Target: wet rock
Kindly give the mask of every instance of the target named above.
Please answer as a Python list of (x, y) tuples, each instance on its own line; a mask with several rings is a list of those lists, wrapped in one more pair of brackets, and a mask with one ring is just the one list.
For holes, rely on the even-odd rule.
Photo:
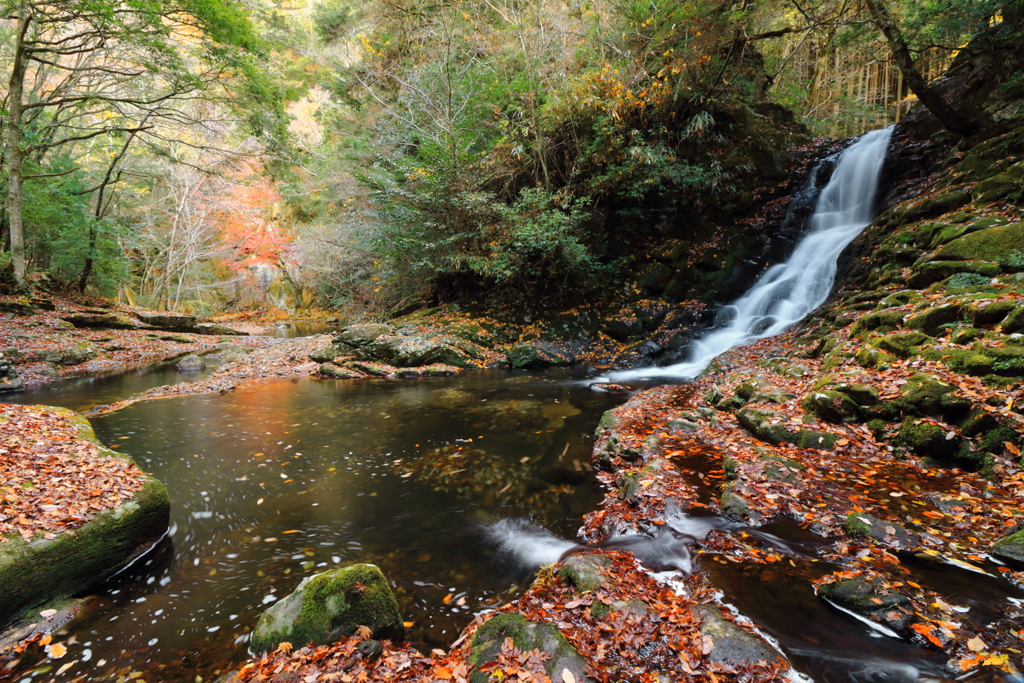
[(884, 626), (902, 636), (910, 635), (909, 625), (913, 616), (911, 601), (908, 597), (892, 588), (885, 588), (883, 579), (850, 578), (817, 586), (817, 594), (831, 603)]
[(790, 483), (796, 480), (797, 474), (805, 468), (803, 465), (796, 461), (781, 456), (771, 455), (760, 459), (763, 468), (762, 471), (768, 478), (779, 481)]
[(571, 365), (573, 359), (541, 344), (518, 344), (509, 348), (506, 353), (508, 361), (513, 368), (520, 369), (534, 369), (546, 367)]
[(61, 354), (59, 362), (64, 365), (75, 365), (87, 362), (98, 357), (99, 353), (97, 349), (87, 342), (83, 341), (69, 348), (64, 350)]
[(253, 633), (250, 643), (251, 650), (256, 653), (274, 651), (281, 642), (288, 642), (297, 647), (313, 642), (319, 645), (331, 644), (354, 633), (358, 626), (366, 626), (372, 631), (374, 638), (400, 641), (404, 636), (404, 627), (397, 602), (381, 570), (373, 564), (356, 564), (304, 578), (294, 592), (278, 602), (261, 615)]
[(942, 326), (959, 322), (961, 315), (961, 306), (957, 304), (947, 304), (928, 309), (907, 319), (904, 327), (920, 331), (932, 337), (939, 336), (942, 331)]
[(559, 575), (577, 590), (578, 594), (596, 590), (610, 578), (609, 574), (611, 561), (608, 556), (601, 554), (590, 554), (586, 555), (571, 555), (563, 561), (558, 571)]
[(205, 361), (200, 357), (194, 354), (189, 354), (178, 361), (175, 366), (179, 372), (187, 372), (203, 370), (207, 368)]
[(825, 421), (838, 424), (858, 422), (861, 418), (860, 409), (856, 402), (846, 394), (835, 390), (824, 389), (809, 392), (802, 400), (801, 405), (804, 410), (814, 414)]
[(723, 666), (740, 668), (760, 662), (771, 663), (779, 661), (785, 662), (785, 658), (767, 642), (724, 618), (719, 608), (715, 605), (695, 605), (693, 611), (701, 617), (700, 632), (702, 636), (710, 638), (712, 643), (712, 651), (706, 655), (709, 661)]
[(167, 313), (142, 312), (135, 315), (140, 321), (152, 327), (169, 331), (184, 332), (191, 332), (195, 331), (197, 322), (195, 316)]
[(920, 539), (918, 535), (910, 532), (898, 524), (881, 520), (868, 514), (855, 512), (848, 516), (844, 524), (844, 528), (850, 536), (870, 538), (890, 546), (905, 550), (914, 550), (920, 547)]
[(20, 378), (17, 373), (12, 362), (6, 358), (3, 352), (0, 352), (0, 393), (18, 391), (24, 388), (24, 382)]
[(319, 369), (319, 373), (324, 376), (336, 379), (361, 379), (367, 376), (347, 367), (343, 367), (328, 363), (322, 363)]
[(351, 361), (344, 364), (343, 368), (355, 371), (365, 376), (382, 378), (393, 377), (397, 375), (398, 369), (393, 366), (381, 363), (366, 361)]
[(733, 482), (725, 487), (719, 501), (722, 515), (729, 519), (755, 525), (760, 524), (761, 518), (759, 513), (751, 509), (749, 503), (745, 497), (741, 482)]
[(395, 330), (390, 326), (385, 324), (373, 323), (365, 323), (353, 325), (346, 327), (334, 334), (334, 339), (336, 343), (345, 344), (358, 347), (364, 346), (378, 339), (379, 337), (392, 334)]
[(486, 683), (491, 680), (489, 674), (479, 671), (478, 667), (496, 658), (507, 638), (511, 638), (516, 648), (522, 651), (539, 650), (548, 654), (550, 658), (544, 664), (545, 671), (551, 680), (567, 680), (562, 672), (567, 669), (575, 681), (593, 683), (593, 679), (586, 676), (587, 666), (586, 661), (580, 654), (565, 638), (555, 625), (545, 622), (533, 622), (516, 613), (501, 613), (493, 616), (478, 628), (470, 644), (470, 654), (468, 660), (472, 673), (469, 679), (470, 683)]
[(997, 559), (1011, 563), (1018, 567), (1024, 566), (1024, 529), (1013, 533), (996, 541), (992, 546), (991, 553)]

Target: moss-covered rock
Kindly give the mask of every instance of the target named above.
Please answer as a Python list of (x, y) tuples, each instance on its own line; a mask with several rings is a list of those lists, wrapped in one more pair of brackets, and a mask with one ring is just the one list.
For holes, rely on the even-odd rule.
[(836, 423), (850, 423), (859, 421), (861, 417), (860, 409), (856, 402), (847, 395), (836, 390), (815, 390), (810, 392), (802, 399), (801, 404), (804, 410), (814, 414), (826, 421)]
[(855, 402), (858, 406), (865, 407), (873, 406), (879, 403), (880, 392), (876, 387), (869, 385), (854, 383), (840, 383), (833, 386), (835, 390), (847, 396)]
[(983, 261), (951, 260), (924, 262), (915, 267), (908, 281), (909, 286), (920, 288), (924, 288), (952, 276), (962, 273), (972, 273), (991, 278), (999, 275), (1002, 271), (1001, 266), (996, 263)]
[(849, 515), (844, 523), (844, 529), (850, 536), (857, 537), (870, 538), (876, 541), (905, 550), (913, 550), (920, 546), (920, 540), (918, 535), (908, 531), (903, 527), (896, 523), (881, 520), (868, 514), (855, 512)]
[[(167, 530), (170, 516), (170, 503), (167, 491), (163, 484), (149, 475), (143, 475), (143, 488), (116, 508), (98, 513), (81, 527), (58, 534), (52, 539), (37, 537), (26, 540), (16, 534), (0, 545), (0, 627), (8, 620), (16, 618), (19, 612), (53, 599), (70, 596), (92, 588), (108, 578), (129, 563), (139, 551), (158, 538)], [(94, 443), (105, 456), (124, 459), (123, 455), (100, 445), (88, 421), (68, 409), (50, 408), (75, 424), (82, 439)]]
[(879, 305), (882, 309), (898, 306), (900, 306), (920, 300), (922, 296), (921, 291), (910, 289), (898, 291), (888, 295), (880, 301)]
[(1002, 322), (1007, 316), (1020, 308), (1015, 301), (1003, 300), (1002, 301), (980, 302), (967, 307), (964, 312), (964, 317), (971, 321), (975, 325), (993, 325)]
[(776, 455), (770, 455), (759, 459), (763, 467), (762, 471), (768, 478), (789, 483), (795, 481), (798, 473), (806, 468), (800, 463), (791, 459)]
[(1015, 249), (1020, 249), (1024, 241), (1024, 221), (994, 227), (966, 235), (950, 242), (939, 249), (931, 260), (936, 261), (983, 261), (998, 262)]
[(786, 442), (791, 443), (795, 442), (795, 433), (790, 432), (787, 428), (788, 417), (783, 413), (750, 407), (745, 407), (737, 413), (737, 421), (742, 427), (762, 441), (777, 445)]
[(879, 349), (868, 348), (859, 350), (855, 356), (857, 363), (863, 367), (884, 370), (889, 368), (893, 362), (897, 360), (896, 356)]
[(558, 571), (560, 576), (579, 593), (594, 591), (609, 579), (611, 561), (608, 556), (601, 554), (588, 554), (586, 555), (571, 555), (563, 561)]
[(348, 367), (342, 367), (328, 363), (323, 363), (318, 370), (321, 375), (335, 379), (361, 379), (367, 377), (364, 374)]
[(495, 659), (506, 639), (511, 638), (516, 648), (524, 652), (537, 649), (551, 656), (544, 664), (545, 671), (551, 680), (565, 680), (562, 672), (567, 669), (576, 681), (594, 683), (586, 674), (587, 662), (553, 624), (545, 622), (533, 622), (516, 613), (500, 613), (493, 616), (477, 629), (471, 641), (468, 662), (470, 669), (470, 683), (487, 683), (492, 680), (488, 673), (480, 671), (479, 667)]
[(401, 640), (404, 636), (404, 627), (397, 602), (381, 570), (372, 564), (357, 564), (328, 571), (304, 579), (293, 593), (278, 602), (261, 615), (252, 635), (250, 646), (253, 652), (273, 651), (281, 642), (288, 642), (297, 647), (311, 643), (330, 644), (354, 633), (360, 625), (370, 628), (375, 638)]
[(353, 352), (353, 347), (343, 344), (332, 344), (314, 351), (307, 356), (311, 361), (319, 363), (330, 363), (341, 357), (350, 357)]
[(891, 331), (899, 327), (902, 323), (905, 314), (900, 311), (882, 311), (863, 316), (856, 321), (851, 329), (851, 335), (856, 335), (866, 331), (880, 330), (881, 331)]
[(998, 559), (1013, 563), (1018, 566), (1024, 565), (1024, 529), (1013, 533), (996, 541), (992, 546), (991, 554)]
[(397, 367), (414, 367), (438, 364), (450, 365), (463, 368), (474, 367), (473, 358), (482, 354), (483, 350), (467, 341), (459, 339), (456, 345), (454, 337), (434, 338), (411, 335), (382, 335), (373, 341), (357, 350), (360, 359), (381, 361)]
[(917, 454), (934, 462), (970, 470), (980, 470), (985, 468), (990, 460), (990, 456), (979, 451), (974, 451), (963, 437), (951, 430), (947, 430), (936, 424), (914, 420), (906, 420), (893, 442), (898, 445), (905, 447)]
[(1004, 334), (1011, 334), (1024, 332), (1024, 305), (1014, 309), (1003, 321), (1000, 328)]
[(871, 340), (870, 343), (873, 347), (889, 353), (899, 358), (910, 358), (916, 351), (918, 346), (933, 341), (931, 337), (921, 332), (909, 332), (911, 333), (894, 334), (888, 335)]
[(552, 366), (563, 366), (572, 364), (572, 359), (556, 353), (540, 345), (534, 344), (519, 344), (508, 348), (506, 354), (511, 367), (519, 369), (534, 369)]
[(961, 314), (961, 306), (955, 302), (930, 308), (907, 319), (904, 324), (908, 329), (917, 330), (933, 337), (938, 336), (942, 331), (942, 326), (953, 324), (960, 320)]
[(783, 655), (761, 638), (741, 628), (725, 618), (717, 605), (695, 605), (694, 612), (700, 616), (700, 634), (710, 639), (712, 646), (711, 652), (706, 655), (708, 660), (715, 664), (731, 668), (737, 668), (753, 665), (759, 662), (787, 664)]
[(384, 335), (393, 334), (393, 329), (390, 325), (375, 323), (362, 323), (345, 327), (334, 335), (335, 342), (340, 344), (359, 347), (364, 346), (374, 341)]

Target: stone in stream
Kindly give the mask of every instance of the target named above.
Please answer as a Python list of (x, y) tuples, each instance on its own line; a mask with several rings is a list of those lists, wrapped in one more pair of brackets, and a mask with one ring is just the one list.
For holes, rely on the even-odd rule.
[(187, 372), (203, 370), (207, 367), (202, 358), (194, 354), (189, 354), (178, 361), (175, 367), (180, 372)]
[(252, 636), (250, 647), (254, 653), (274, 651), (281, 642), (288, 642), (297, 648), (312, 642), (319, 645), (330, 644), (355, 633), (359, 626), (366, 626), (371, 630), (374, 638), (401, 641), (404, 636), (404, 627), (397, 602), (381, 570), (373, 564), (357, 564), (320, 573), (304, 579), (295, 591), (274, 605), (261, 615)]
[(865, 618), (905, 637), (910, 634), (909, 625), (914, 616), (910, 598), (896, 590), (888, 587), (882, 577), (872, 578), (850, 578), (820, 585), (815, 589), (818, 595), (835, 606)]
[(870, 538), (893, 547), (905, 550), (914, 550), (920, 547), (920, 537), (896, 523), (881, 520), (868, 514), (854, 512), (848, 516), (844, 524), (844, 528), (850, 536)]
[(479, 666), (496, 659), (506, 639), (511, 638), (516, 648), (523, 653), (538, 649), (551, 657), (544, 663), (545, 672), (552, 681), (568, 680), (562, 673), (567, 669), (575, 681), (593, 683), (594, 679), (586, 676), (587, 662), (566, 639), (555, 625), (547, 622), (533, 622), (516, 613), (501, 613), (492, 617), (477, 629), (471, 642), (468, 663), (473, 672), (469, 679), (470, 683), (486, 683), (491, 680), (489, 674), (479, 670)]
[(715, 605), (695, 605), (692, 610), (701, 617), (700, 635), (711, 639), (712, 649), (706, 658), (711, 662), (729, 667), (739, 667), (756, 664), (760, 661), (767, 663), (785, 662), (784, 656), (765, 641), (724, 618), (719, 608)]
[(383, 324), (373, 323), (366, 323), (352, 325), (344, 328), (334, 335), (335, 343), (339, 343), (357, 347), (364, 346), (374, 341), (381, 336), (392, 334), (394, 330), (391, 326)]
[(996, 541), (993, 545), (990, 553), (999, 560), (1010, 562), (1016, 566), (1024, 566), (1024, 529), (1010, 534)]

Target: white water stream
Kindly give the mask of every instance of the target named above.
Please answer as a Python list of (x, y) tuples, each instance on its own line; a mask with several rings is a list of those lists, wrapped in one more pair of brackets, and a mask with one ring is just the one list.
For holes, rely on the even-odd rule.
[(841, 153), (832, 176), (819, 197), (815, 211), (809, 222), (809, 232), (798, 244), (787, 262), (770, 267), (745, 294), (721, 312), (719, 328), (693, 343), (688, 361), (664, 367), (652, 367), (613, 373), (609, 378), (619, 380), (661, 377), (694, 378), (704, 370), (715, 357), (735, 347), (782, 333), (825, 301), (833, 287), (839, 254), (872, 221), (877, 183), (892, 132), (892, 127), (867, 133)]

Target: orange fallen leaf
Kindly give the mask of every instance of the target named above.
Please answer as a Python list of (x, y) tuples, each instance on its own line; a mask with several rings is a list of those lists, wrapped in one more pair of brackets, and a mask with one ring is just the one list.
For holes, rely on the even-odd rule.
[(439, 666), (434, 674), (435, 678), (445, 680), (449, 680), (453, 678), (451, 670), (443, 666)]

